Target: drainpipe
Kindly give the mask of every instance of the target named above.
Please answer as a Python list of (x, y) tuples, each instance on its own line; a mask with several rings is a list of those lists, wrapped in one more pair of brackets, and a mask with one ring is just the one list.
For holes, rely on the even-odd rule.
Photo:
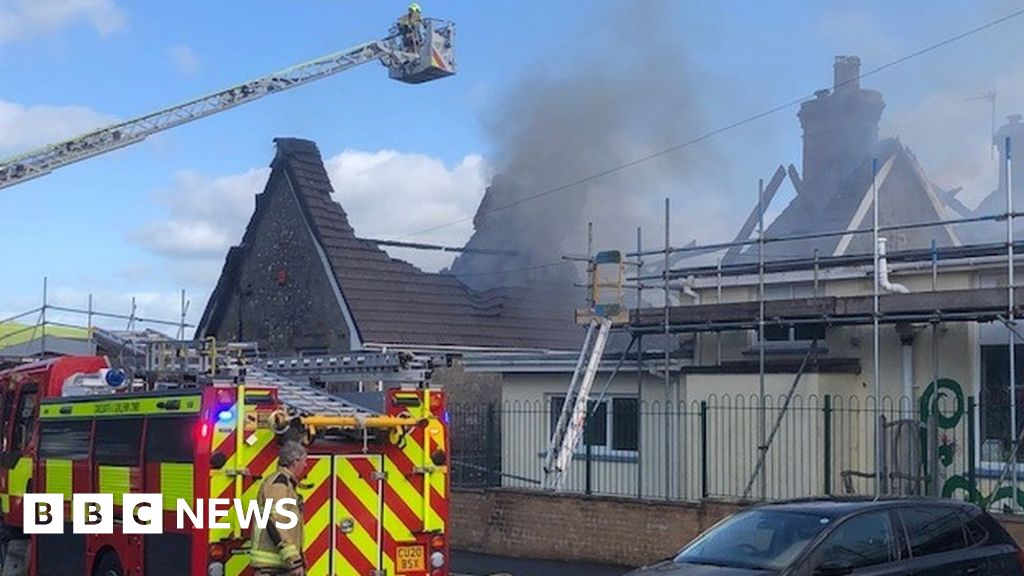
[(879, 260), (878, 264), (879, 270), (878, 281), (881, 288), (889, 292), (893, 292), (897, 293), (906, 294), (910, 292), (908, 288), (901, 284), (891, 282), (889, 278), (889, 273), (886, 256), (886, 245), (887, 239), (883, 237), (878, 237), (878, 256)]
[[(695, 291), (695, 277), (691, 274), (683, 283), (681, 289), (683, 294), (692, 299), (694, 305), (701, 305), (701, 298), (699, 293)], [(702, 343), (701, 333), (696, 333), (694, 339), (694, 349), (692, 359), (695, 364), (699, 364), (700, 354)]]
[(912, 420), (914, 416), (913, 410), (915, 398), (914, 373), (913, 366), (913, 345), (914, 337), (913, 333), (900, 334), (901, 348), (902, 380), (902, 394), (906, 403), (901, 402), (901, 415), (903, 420)]
[(695, 282), (695, 277), (692, 275), (686, 279), (682, 285), (682, 291), (686, 296), (690, 297), (695, 305), (701, 305), (701, 298), (699, 293), (694, 290)]

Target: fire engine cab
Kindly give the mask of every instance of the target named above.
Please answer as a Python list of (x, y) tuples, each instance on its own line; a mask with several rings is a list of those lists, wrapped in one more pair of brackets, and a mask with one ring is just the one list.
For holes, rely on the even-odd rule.
[[(137, 377), (111, 366), (105, 357), (60, 357), (0, 372), (0, 507), (4, 576), (129, 576), (235, 576), (252, 574), (249, 564), (250, 533), (231, 510), (227, 529), (177, 529), (175, 513), (178, 498), (196, 505), (214, 498), (255, 500), (261, 480), (275, 470), (279, 443), (288, 438), (306, 442), (310, 455), (306, 476), (299, 487), (303, 502), (306, 574), (313, 576), (448, 576), (449, 493), (447, 416), (444, 393), (426, 385), (402, 386), (361, 394), (359, 403), (251, 364), (172, 381)], [(163, 494), (164, 531), (156, 535), (125, 535), (116, 523), (113, 535), (72, 534), (70, 505), (73, 493), (112, 493), (118, 517), (124, 493)], [(62, 494), (67, 525), (63, 534), (26, 535), (21, 531), (23, 498), (26, 493)]]

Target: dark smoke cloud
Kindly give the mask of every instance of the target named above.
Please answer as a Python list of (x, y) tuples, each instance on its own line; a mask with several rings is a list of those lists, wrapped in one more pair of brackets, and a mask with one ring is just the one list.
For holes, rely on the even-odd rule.
[(688, 59), (681, 39), (684, 33), (668, 2), (646, 1), (624, 4), (585, 19), (572, 42), (573, 56), (555, 59), (548, 69), (519, 80), (485, 121), (496, 148), (497, 173), (479, 209), (469, 247), (510, 249), (520, 254), (516, 258), (466, 253), (454, 261), (451, 270), (476, 289), (550, 281), (568, 287), (578, 277), (572, 264), (556, 264), (565, 253), (582, 254), (586, 251), (586, 223), (594, 221), (596, 246), (630, 249), (635, 245), (635, 227), (644, 226), (648, 245), (663, 237), (661, 208), (666, 195), (703, 217), (673, 228), (673, 243), (698, 237), (715, 225), (713, 215), (727, 204), (726, 197), (711, 192), (713, 184), (720, 189), (730, 169), (709, 142), (530, 201), (527, 197), (580, 179), (699, 135), (710, 127), (706, 102), (701, 102), (703, 76)]

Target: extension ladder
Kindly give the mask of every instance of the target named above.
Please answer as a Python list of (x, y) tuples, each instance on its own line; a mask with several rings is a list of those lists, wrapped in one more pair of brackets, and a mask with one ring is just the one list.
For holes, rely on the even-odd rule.
[(594, 316), (590, 321), (582, 349), (556, 426), (552, 435), (544, 467), (544, 487), (551, 490), (560, 491), (564, 486), (576, 447), (583, 435), (589, 408), (589, 395), (600, 364), (613, 322), (606, 317)]

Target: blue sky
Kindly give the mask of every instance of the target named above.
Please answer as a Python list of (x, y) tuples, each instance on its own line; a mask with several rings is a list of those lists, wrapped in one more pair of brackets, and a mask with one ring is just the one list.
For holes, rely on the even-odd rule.
[[(400, 238), (430, 226), (470, 216), (491, 174), (502, 165), (502, 147), (487, 127), (503, 117), (516, 94), (529, 93), (529, 77), (569, 78), (598, 45), (610, 57), (632, 50), (630, 37), (608, 46), (617, 18), (640, 8), (663, 11), (663, 25), (650, 30), (680, 53), (666, 56), (666, 64), (687, 66), (698, 121), (669, 141), (644, 143), (651, 149), (670, 145), (829, 85), (833, 54), (859, 54), (868, 69), (1022, 7), (1020, 1), (840, 2), (729, 0), (716, 2), (528, 1), (421, 1), (428, 15), (452, 19), (458, 24), (459, 75), (416, 87), (389, 81), (383, 67), (373, 64), (161, 134), (136, 146), (64, 168), (44, 178), (0, 191), (2, 282), (0, 286), (0, 317), (38, 305), (43, 275), (48, 277), (55, 302), (81, 306), (92, 292), (102, 308), (125, 313), (134, 294), (141, 315), (174, 316), (180, 288), (189, 291), (192, 320), (200, 314), (228, 246), (237, 242), (272, 156), (274, 136), (297, 136), (316, 140), (328, 162), (337, 193), (360, 234)], [(247, 0), (155, 2), (116, 0), (0, 0), (0, 155), (6, 156), (114, 119), (125, 119), (383, 35), (406, 4), (397, 1)], [(987, 193), (993, 167), (987, 161), (988, 108), (965, 99), (996, 88), (1000, 117), (1024, 110), (1024, 66), (1023, 17), (865, 80), (865, 86), (884, 92), (887, 103), (882, 132), (900, 135), (939, 184), (965, 187), (968, 200)], [(730, 235), (756, 198), (756, 178), (768, 177), (778, 163), (800, 162), (800, 134), (794, 108), (702, 143), (718, 159), (699, 186), (652, 191), (651, 205), (663, 195), (673, 196), (674, 240), (719, 240)], [(449, 243), (463, 242), (472, 229), (465, 223), (412, 238)], [(436, 255), (396, 253), (430, 269), (445, 264)], [(645, 180), (642, 166), (617, 176), (616, 186)], [(624, 86), (644, 82), (618, 71)], [(564, 182), (587, 175), (565, 173)], [(652, 41), (638, 33), (635, 43)]]

